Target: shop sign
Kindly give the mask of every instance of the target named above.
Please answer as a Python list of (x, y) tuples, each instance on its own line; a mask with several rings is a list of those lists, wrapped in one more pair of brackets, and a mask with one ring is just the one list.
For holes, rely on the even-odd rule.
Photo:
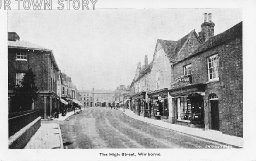
[(183, 86), (190, 85), (192, 81), (192, 79), (191, 75), (187, 76), (181, 75), (183, 76), (178, 77), (174, 83), (171, 83), (171, 88), (173, 88)]

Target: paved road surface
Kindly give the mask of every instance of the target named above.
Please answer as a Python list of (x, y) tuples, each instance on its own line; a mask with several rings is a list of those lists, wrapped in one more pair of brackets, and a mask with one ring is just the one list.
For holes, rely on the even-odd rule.
[(66, 121), (60, 122), (60, 125), (62, 133), (64, 148), (73, 149), (87, 149), (91, 148), (95, 149), (102, 148), (227, 148), (227, 146), (191, 136), (162, 128), (133, 119), (123, 114), (120, 110), (116, 110), (103, 107), (93, 107), (85, 110), (79, 114), (74, 115), (70, 117)]

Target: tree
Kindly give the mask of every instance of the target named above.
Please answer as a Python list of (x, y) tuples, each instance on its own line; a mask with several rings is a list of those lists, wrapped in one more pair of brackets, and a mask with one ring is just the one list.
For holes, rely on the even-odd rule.
[(25, 74), (21, 83), (21, 85), (17, 85), (14, 89), (14, 94), (15, 94), (14, 98), (15, 110), (18, 111), (22, 111), (31, 109), (31, 106), (34, 100), (36, 100), (38, 96), (38, 89), (35, 84), (35, 76), (33, 73), (32, 69), (29, 69)]

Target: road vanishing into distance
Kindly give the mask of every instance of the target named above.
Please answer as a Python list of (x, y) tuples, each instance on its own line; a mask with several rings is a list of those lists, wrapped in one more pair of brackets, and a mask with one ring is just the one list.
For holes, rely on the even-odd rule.
[(124, 148), (185, 148), (192, 149), (205, 148), (209, 149), (224, 148), (231, 148), (223, 144), (210, 141), (192, 136), (156, 126), (140, 121), (134, 119), (124, 114), (121, 110), (117, 110), (104, 107), (92, 107), (84, 110), (78, 114), (71, 116), (67, 120), (59, 122), (60, 124), (63, 140), (64, 148), (69, 149), (93, 149)]

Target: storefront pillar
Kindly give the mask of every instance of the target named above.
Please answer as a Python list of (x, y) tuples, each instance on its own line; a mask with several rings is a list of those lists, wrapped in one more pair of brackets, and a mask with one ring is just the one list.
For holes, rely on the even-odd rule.
[(210, 116), (209, 118), (210, 111), (209, 108), (209, 104), (208, 100), (204, 100), (204, 119), (205, 129), (208, 130), (210, 129), (210, 124), (209, 120)]
[(52, 101), (52, 97), (50, 95), (50, 109), (49, 114), (51, 117), (52, 113), (52, 103), (53, 105)]
[(47, 113), (46, 107), (47, 109), (47, 98), (48, 97), (44, 96), (44, 118), (45, 120), (47, 116), (46, 111)]
[(169, 116), (169, 121), (172, 123), (174, 123), (175, 115), (174, 116), (173, 105), (173, 98), (168, 92), (168, 102)]

